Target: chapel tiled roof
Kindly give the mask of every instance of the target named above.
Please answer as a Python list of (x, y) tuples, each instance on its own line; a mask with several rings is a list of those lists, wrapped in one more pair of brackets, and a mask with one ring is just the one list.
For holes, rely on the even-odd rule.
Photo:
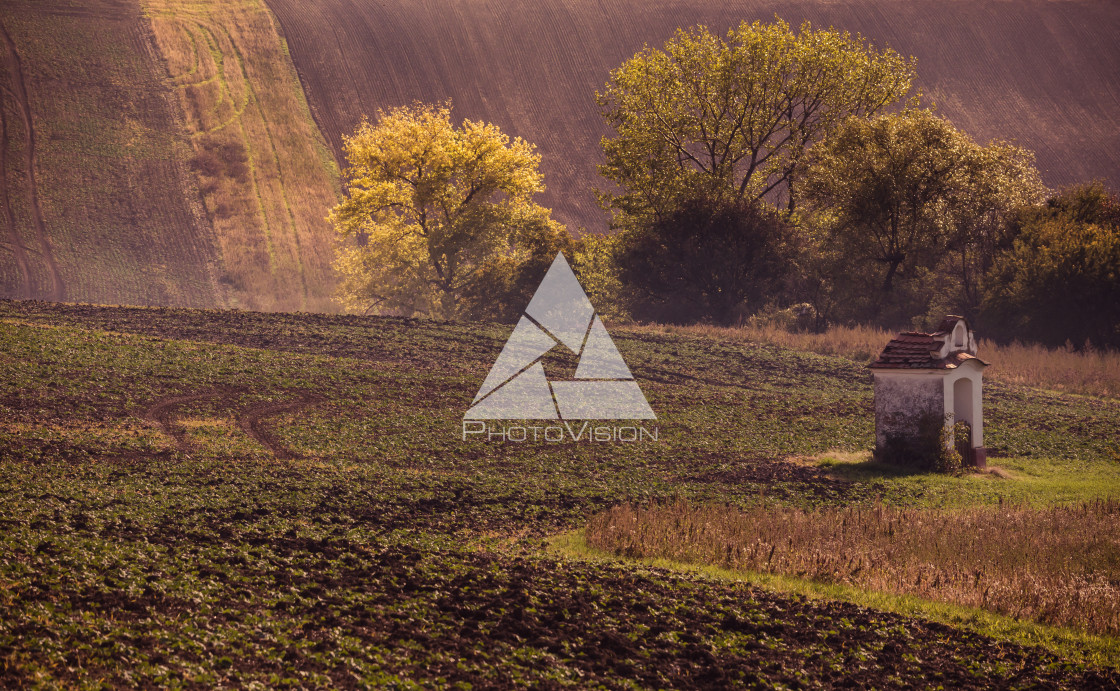
[(943, 342), (936, 337), (950, 331), (955, 324), (948, 324), (944, 322), (936, 333), (902, 332), (890, 341), (880, 354), (877, 360), (869, 366), (873, 369), (930, 369), (941, 370), (954, 369), (967, 360), (974, 359), (985, 365), (989, 364), (971, 354), (962, 351), (952, 352), (944, 358), (935, 357), (935, 353), (940, 350)]
[(962, 320), (962, 317), (955, 315), (949, 315), (944, 317), (934, 334), (950, 333), (955, 327), (958, 321)]

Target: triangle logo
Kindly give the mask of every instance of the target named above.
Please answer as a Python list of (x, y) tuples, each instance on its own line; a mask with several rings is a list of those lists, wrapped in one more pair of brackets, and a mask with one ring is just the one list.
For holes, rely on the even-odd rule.
[[(642, 392), (563, 254), (559, 253), (550, 267), (476, 395), (463, 419), (657, 419)], [(557, 346), (562, 346), (579, 356), (574, 380), (548, 381), (540, 358)]]

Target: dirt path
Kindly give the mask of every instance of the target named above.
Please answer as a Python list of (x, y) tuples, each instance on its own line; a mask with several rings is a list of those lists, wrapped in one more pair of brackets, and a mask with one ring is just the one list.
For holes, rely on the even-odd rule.
[(286, 459), (300, 458), (301, 455), (288, 449), (278, 442), (272, 433), (260, 423), (264, 418), (296, 411), (320, 402), (319, 398), (308, 392), (298, 392), (299, 399), (295, 401), (279, 402), (269, 402), (253, 405), (242, 413), (237, 420), (241, 429), (263, 446), (272, 452), (277, 458)]
[[(51, 301), (62, 301), (65, 297), (65, 288), (47, 235), (39, 198), (36, 174), (37, 156), (35, 149), (35, 134), (32, 115), (21, 61), (13, 41), (5, 26), (0, 21), (0, 35), (6, 47), (4, 58), (9, 75), (10, 88), (4, 90), (13, 98), (18, 107), (24, 123), (25, 147), (25, 162), (27, 173), (27, 194), (34, 227), (43, 258), (47, 265), (51, 283), (49, 290), (40, 298)], [(10, 220), (13, 218), (5, 190), (4, 201)], [(24, 272), (27, 277), (27, 266), (25, 257)], [(6, 175), (3, 181), (6, 191)], [(11, 229), (15, 232), (13, 219)], [(24, 283), (30, 288), (29, 280)]]
[(195, 447), (186, 436), (186, 430), (175, 421), (174, 409), (184, 404), (231, 394), (233, 391), (211, 391), (201, 393), (185, 395), (171, 396), (160, 399), (148, 407), (143, 413), (143, 417), (159, 424), (165, 434), (173, 438), (180, 451), (187, 452), (193, 451)]
[[(279, 459), (294, 459), (302, 456), (282, 445), (262, 422), (266, 418), (299, 410), (321, 402), (320, 398), (306, 391), (297, 391), (298, 400), (258, 403), (242, 410), (237, 416), (238, 425), (245, 433)], [(241, 389), (232, 388), (189, 394), (164, 397), (149, 406), (143, 413), (143, 417), (159, 424), (164, 433), (173, 438), (178, 449), (186, 454), (197, 448), (188, 438), (184, 427), (177, 423), (175, 409), (185, 404), (208, 399), (221, 399), (227, 409), (235, 409), (234, 397), (246, 392)]]

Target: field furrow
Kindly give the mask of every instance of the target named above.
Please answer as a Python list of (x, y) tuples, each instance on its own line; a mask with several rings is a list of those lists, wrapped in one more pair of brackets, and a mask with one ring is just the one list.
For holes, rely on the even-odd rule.
[(795, 25), (806, 20), (860, 33), (877, 44), (918, 58), (918, 87), (938, 109), (981, 142), (1004, 138), (1036, 151), (1045, 182), (1054, 186), (1095, 179), (1120, 185), (1120, 48), (1114, 38), (1120, 30), (1120, 4), (1085, 0), (1035, 0), (962, 2), (863, 0), (845, 2), (736, 0), (721, 2), (619, 0), (542, 2), (453, 0), (439, 3), (404, 0), (268, 0), (282, 25), (317, 121), (338, 156), (343, 136), (352, 132), (362, 116), (416, 101), (453, 101), (456, 117), (486, 120), (539, 146), (547, 187), (541, 202), (571, 227), (602, 231), (607, 224), (591, 190), (598, 185), (599, 141), (608, 131), (598, 114), (594, 92), (602, 89), (611, 70), (646, 45), (660, 46), (676, 28), (702, 24), (720, 33), (742, 20), (771, 21), (776, 15)]
[[(64, 299), (65, 289), (44, 223), (37, 179), (37, 159), (35, 139), (35, 127), (22, 62), (7, 28), (0, 21), (0, 35), (5, 45), (5, 59), (9, 83), (4, 92), (13, 99), (23, 123), (25, 188), (40, 256), (47, 267), (51, 286), (39, 298), (57, 301)], [(6, 201), (5, 205), (11, 220), (10, 206)], [(7, 138), (7, 126), (3, 132)], [(22, 266), (26, 272), (26, 263)]]

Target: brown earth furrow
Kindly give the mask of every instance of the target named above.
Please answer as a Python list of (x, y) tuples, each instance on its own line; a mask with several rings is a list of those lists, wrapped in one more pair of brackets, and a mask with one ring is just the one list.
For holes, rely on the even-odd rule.
[(861, 34), (876, 44), (918, 57), (918, 87), (938, 110), (982, 143), (1002, 138), (1034, 150), (1045, 182), (1054, 187), (1097, 178), (1120, 186), (1120, 43), (1120, 3), (1083, 0), (951, 1), (825, 0), (658, 0), (551, 0), (542, 3), (519, 0), (420, 2), (413, 0), (267, 0), (281, 25), (316, 120), (341, 162), (342, 137), (352, 132), (362, 116), (417, 100), (428, 102), (453, 101), (455, 117), (486, 120), (539, 146), (547, 188), (540, 201), (570, 227), (604, 231), (608, 222), (596, 201), (592, 188), (606, 184), (597, 176), (600, 138), (609, 134), (594, 99), (612, 71), (644, 45), (661, 46), (676, 28), (703, 24), (719, 34), (743, 20), (772, 21), (776, 15), (796, 26), (804, 20)]
[[(278, 458), (283, 459), (301, 458), (301, 455), (285, 447), (262, 422), (266, 418), (303, 409), (321, 402), (319, 397), (307, 391), (296, 391), (298, 399), (276, 402), (263, 402), (252, 405), (237, 414), (237, 424), (242, 431)], [(228, 409), (237, 408), (236, 398), (246, 392), (240, 388), (222, 388), (217, 390), (164, 397), (149, 405), (142, 413), (142, 417), (158, 424), (162, 431), (174, 440), (177, 448), (185, 454), (195, 450), (195, 444), (190, 441), (183, 426), (177, 423), (176, 409), (186, 404), (217, 398), (220, 405)]]
[[(31, 297), (30, 269), (25, 247), (16, 226), (16, 222), (9, 195), (9, 183), (7, 178), (8, 142), (6, 107), (0, 102), (0, 204), (3, 208), (10, 245), (16, 261), (17, 270), (20, 276), (19, 281), (19, 287), (13, 297), (20, 299), (26, 299)], [(9, 89), (4, 88), (4, 93), (8, 93)]]
[(25, 153), (25, 162), (27, 174), (27, 185), (26, 189), (33, 223), (43, 259), (47, 266), (52, 286), (41, 298), (51, 301), (62, 301), (65, 296), (65, 288), (47, 235), (40, 202), (36, 172), (37, 160), (34, 124), (21, 60), (14, 43), (4, 24), (0, 21), (0, 35), (6, 46), (5, 56), (11, 87), (9, 92), (16, 103), (24, 123)]
[(173, 439), (181, 452), (191, 452), (195, 447), (186, 436), (186, 430), (175, 422), (174, 409), (185, 404), (231, 394), (233, 392), (221, 390), (193, 394), (170, 396), (158, 400), (147, 408), (143, 413), (142, 417), (158, 424), (164, 433)]

